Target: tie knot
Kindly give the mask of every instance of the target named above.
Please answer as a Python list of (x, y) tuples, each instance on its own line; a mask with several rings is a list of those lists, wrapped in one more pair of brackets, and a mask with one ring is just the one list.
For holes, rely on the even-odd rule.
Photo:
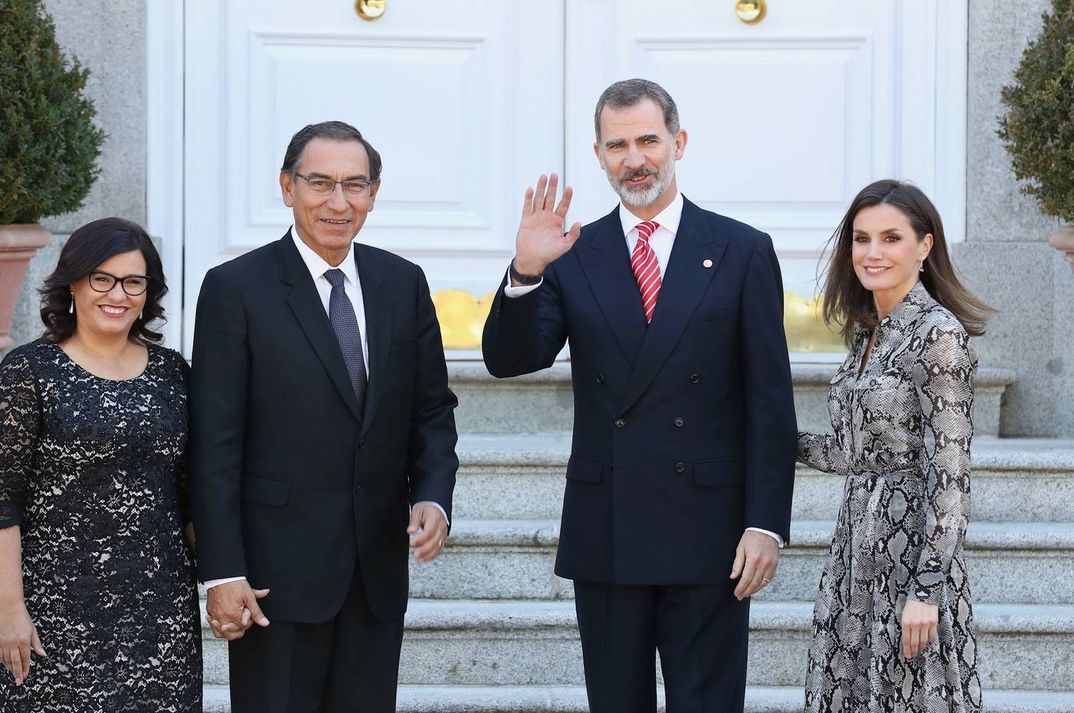
[(326, 278), (333, 288), (342, 287), (344, 283), (345, 276), (343, 271), (337, 268), (326, 270), (323, 276)]
[(655, 221), (645, 221), (638, 224), (637, 227), (640, 239), (647, 241), (659, 226)]

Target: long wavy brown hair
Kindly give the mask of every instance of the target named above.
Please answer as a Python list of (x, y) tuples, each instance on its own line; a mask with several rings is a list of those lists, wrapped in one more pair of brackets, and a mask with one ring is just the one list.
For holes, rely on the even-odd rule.
[(857, 194), (826, 246), (830, 256), (824, 271), (825, 276), (823, 317), (828, 326), (839, 326), (846, 345), (851, 346), (857, 325), (872, 330), (879, 322), (872, 293), (863, 286), (854, 271), (852, 255), (853, 221), (861, 209), (887, 203), (901, 211), (909, 220), (918, 240), (923, 241), (926, 234), (933, 234), (933, 244), (919, 279), (934, 299), (954, 315), (971, 336), (983, 335), (986, 321), (996, 311), (971, 293), (959, 280), (948, 251), (941, 219), (934, 205), (922, 191), (913, 184), (886, 178), (869, 184)]

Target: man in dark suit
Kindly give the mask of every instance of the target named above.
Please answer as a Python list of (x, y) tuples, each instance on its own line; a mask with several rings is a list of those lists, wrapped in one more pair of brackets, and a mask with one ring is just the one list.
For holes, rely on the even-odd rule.
[(750, 597), (775, 577), (779, 548), (788, 538), (796, 443), (796, 428), (787, 348), (782, 323), (782, 288), (778, 263), (769, 236), (736, 221), (698, 208), (680, 195), (673, 171), (687, 144), (673, 100), (660, 86), (644, 80), (629, 80), (609, 86), (597, 103), (595, 152), (622, 203), (607, 216), (582, 228), (577, 223), (564, 233), (571, 188), (556, 206), (556, 174), (527, 190), (514, 258), (484, 327), (483, 354), (490, 373), (503, 378), (549, 367), (569, 340), (575, 411), (572, 452), (568, 464), (556, 574), (573, 580), (590, 708), (595, 713), (652, 713), (656, 710), (655, 655), (661, 656), (668, 710), (673, 713), (727, 713), (743, 709)]
[(421, 562), (440, 554), (447, 534), (456, 469), (454, 408), (458, 403), (448, 387), (441, 337), (426, 279), (418, 267), (390, 253), (353, 242), (374, 204), (380, 182), (381, 157), (356, 129), (339, 121), (306, 126), (290, 141), (279, 178), (285, 204), (293, 209), (294, 225), (283, 238), (211, 270), (205, 277), (197, 307), (191, 392), (191, 477), (200, 579), (208, 586), (207, 609), (216, 636), (229, 639), (232, 709), (235, 713), (394, 711), (398, 663), (408, 591), (407, 540)]

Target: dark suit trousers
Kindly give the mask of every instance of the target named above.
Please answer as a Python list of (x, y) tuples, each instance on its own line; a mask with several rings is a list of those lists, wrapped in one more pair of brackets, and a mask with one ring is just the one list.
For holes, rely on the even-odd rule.
[(656, 705), (655, 654), (659, 651), (668, 713), (743, 713), (750, 600), (740, 602), (733, 597), (733, 585), (687, 586), (635, 586), (575, 581), (576, 608), (582, 646), (587, 690), (591, 713), (655, 713)]
[(312, 624), (272, 621), (266, 629), (253, 625), (242, 638), (229, 644), (230, 685), (233, 713), (394, 713), (403, 625), (403, 619), (377, 620), (371, 616), (358, 567), (341, 611), (329, 622)]

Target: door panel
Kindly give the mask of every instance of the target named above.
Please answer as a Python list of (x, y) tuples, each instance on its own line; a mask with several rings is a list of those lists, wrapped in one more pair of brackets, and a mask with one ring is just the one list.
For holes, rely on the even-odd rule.
[[(286, 146), (294, 132), (309, 123), (339, 118), (358, 127), (383, 156), (384, 171), (375, 209), (361, 232), (361, 241), (392, 250), (423, 265), (434, 290), (457, 287), (474, 294), (491, 290), (511, 254), (522, 188), (540, 170), (563, 170), (562, 2), (531, 3), (490, 0), (460, 3), (389, 2), (386, 14), (372, 22), (359, 18), (349, 2), (234, 1), (188, 0), (186, 6), (186, 235), (185, 303), (192, 309), (204, 272), (214, 265), (280, 237), (291, 223), (291, 212), (281, 202), (277, 178)], [(188, 348), (193, 326), (188, 318), (184, 331)]]
[(652, 13), (652, 3), (585, 0), (567, 7), (567, 116), (588, 119), (567, 121), (567, 175), (578, 196), (571, 212), (584, 221), (607, 212), (618, 200), (594, 158), (592, 114), (599, 94), (611, 81), (638, 76), (663, 84), (679, 105), (681, 125), (690, 136), (684, 157), (677, 165), (678, 184), (684, 195), (705, 208), (739, 219), (771, 234), (779, 254), (788, 298), (792, 350), (835, 351), (839, 343), (817, 326), (815, 296), (820, 254), (855, 192), (875, 178), (894, 176), (913, 180), (951, 212), (963, 211), (957, 191), (934, 192), (939, 174), (935, 160), (939, 121), (934, 97), (941, 77), (934, 58), (940, 50), (935, 28), (958, 10), (913, 0), (769, 0), (765, 20), (748, 26), (736, 18), (733, 1), (679, 1), (665, 12)]

